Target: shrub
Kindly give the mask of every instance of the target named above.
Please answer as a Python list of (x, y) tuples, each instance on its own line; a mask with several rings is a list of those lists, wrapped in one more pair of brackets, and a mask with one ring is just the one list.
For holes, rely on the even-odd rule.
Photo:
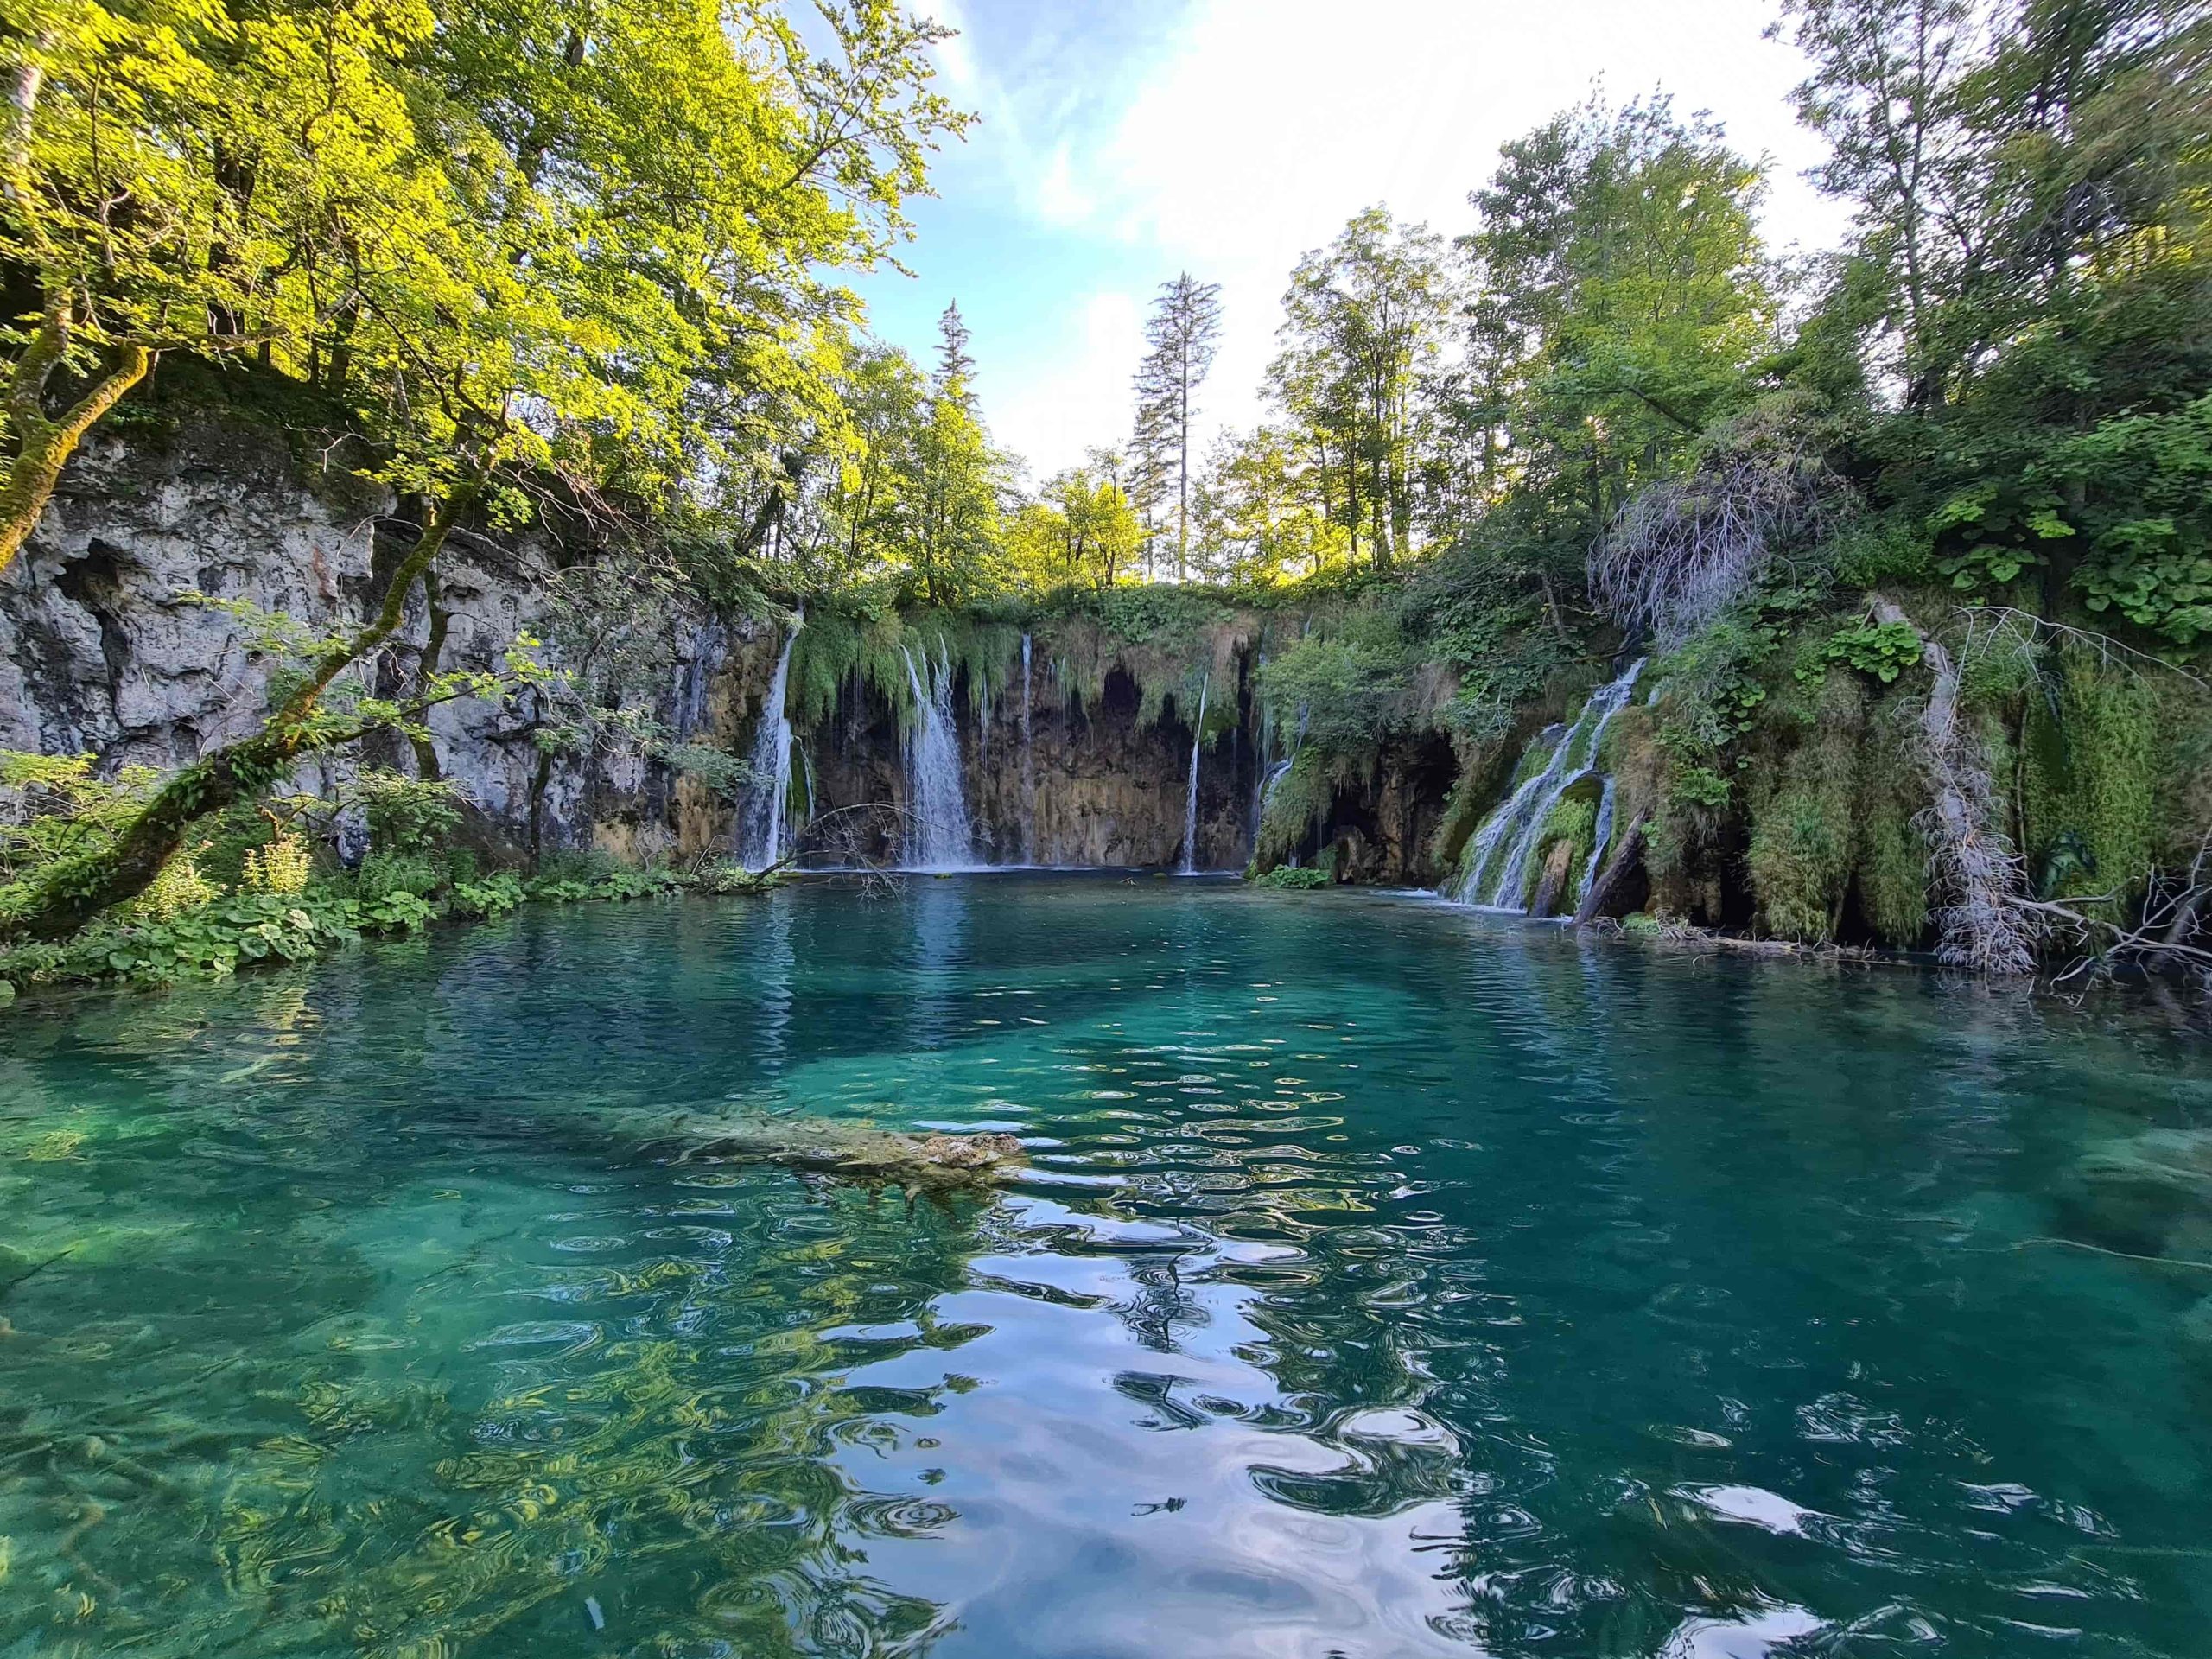
[(395, 854), (418, 853), (432, 848), (461, 825), (464, 799), (456, 786), (444, 780), (415, 779), (391, 771), (365, 770), (356, 778), (354, 786), (364, 805), (372, 849)]
[(208, 904), (219, 896), (221, 889), (201, 875), (191, 852), (181, 851), (171, 857), (151, 883), (126, 908), (132, 917), (164, 920)]
[(397, 893), (426, 897), (440, 889), (442, 872), (434, 860), (421, 855), (372, 850), (364, 860), (354, 880), (355, 895), (365, 903), (377, 903)]
[(479, 880), (455, 881), (448, 899), (452, 912), (464, 917), (490, 918), (507, 913), (519, 907), (527, 897), (521, 879), (510, 872), (499, 872)]
[(305, 840), (279, 830), (264, 845), (246, 849), (241, 859), (240, 884), (248, 890), (282, 894), (298, 893), (305, 889), (311, 872), (312, 859)]
[(1317, 868), (1298, 868), (1284, 866), (1250, 877), (1252, 885), (1280, 890), (1312, 890), (1329, 887), (1334, 884), (1330, 871)]

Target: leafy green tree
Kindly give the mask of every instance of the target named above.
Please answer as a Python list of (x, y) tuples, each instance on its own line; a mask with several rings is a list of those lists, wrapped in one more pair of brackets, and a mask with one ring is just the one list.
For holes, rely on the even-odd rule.
[(1304, 446), (1284, 427), (1263, 425), (1247, 434), (1224, 434), (1215, 443), (1198, 493), (1197, 513), (1201, 546), (1228, 575), (1240, 581), (1262, 583), (1313, 575), (1350, 560), (1351, 538), (1344, 524), (1331, 517), (1329, 481), (1320, 463), (1319, 442)]
[(939, 360), (912, 450), (912, 476), (905, 492), (912, 508), (907, 524), (907, 551), (923, 596), (932, 606), (950, 605), (993, 586), (1001, 535), (1001, 506), (1009, 487), (1009, 464), (992, 443), (982, 423), (972, 387), (973, 365), (965, 324), (953, 303), (941, 317)]
[(1017, 579), (1038, 592), (1075, 587), (1111, 588), (1132, 576), (1142, 545), (1143, 526), (1117, 474), (1123, 469), (1120, 456), (1109, 451), (1095, 451), (1085, 465), (1063, 470), (1047, 481), (1035, 500), (1024, 504), (1014, 515), (1008, 536), (1008, 568)]
[(451, 208), (435, 171), (423, 167), (402, 63), (428, 42), (435, 22), (429, 6), (406, 0), (230, 10), (207, 0), (164, 0), (112, 9), (94, 0), (26, 0), (0, 31), (0, 73), (10, 92), (0, 141), (0, 262), (28, 305), (0, 325), (8, 379), (0, 417), (0, 571), (10, 564), (37, 524), (64, 467), (87, 432), (170, 351), (217, 358), (299, 348), (359, 302), (346, 264), (423, 269)]
[(1269, 372), (1269, 390), (1284, 416), (1314, 444), (1324, 480), (1333, 464), (1343, 492), (1341, 514), (1355, 559), (1363, 530), (1378, 570), (1414, 550), (1416, 480), (1430, 413), (1423, 378), (1437, 360), (1455, 298), (1442, 240), (1421, 226), (1395, 226), (1386, 210), (1377, 207), (1357, 214), (1332, 244), (1300, 259), (1286, 296), (1281, 350)]
[[(302, 758), (456, 691), (435, 675), (398, 706), (328, 696), (352, 666), (390, 637), (454, 529), (472, 514), (505, 524), (524, 518), (539, 492), (588, 505), (615, 497), (651, 509), (688, 494), (693, 480), (733, 460), (732, 431), (700, 387), (776, 406), (834, 404), (834, 350), (816, 347), (848, 307), (830, 273), (873, 259), (898, 229), (902, 196), (918, 186), (927, 146), (955, 119), (927, 86), (932, 30), (873, 0), (824, 8), (830, 50), (814, 54), (777, 7), (698, 0), (630, 0), (579, 15), (505, 0), (452, 5), (399, 70), (413, 121), (397, 169), (421, 182), (406, 241), (345, 251), (353, 300), (273, 366), (336, 375), (378, 456), (376, 476), (424, 505), (419, 528), (369, 619), (356, 630), (294, 643), (300, 660), (262, 730), (179, 772), (101, 855), (57, 865), (11, 908), (16, 928), (47, 936), (66, 932), (150, 881), (196, 818), (271, 786)], [(962, 397), (939, 397), (940, 411), (968, 419)]]
[(1506, 145), (1493, 181), (1472, 196), (1481, 223), (1460, 245), (1472, 270), (1464, 378), (1446, 403), (1462, 423), (1457, 444), (1472, 454), (1453, 490), (1485, 500), (1510, 479), (1510, 496), (1490, 500), (1489, 548), (1517, 550), (1559, 619), (1558, 582), (1578, 579), (1585, 554), (1640, 485), (1681, 471), (1707, 428), (1729, 415), (1753, 390), (1753, 370), (1777, 345), (1777, 304), (1755, 223), (1763, 177), (1703, 118), (1681, 121), (1662, 99), (1614, 111), (1593, 101)]
[(2212, 24), (2198, 9), (2157, 0), (1970, 4), (1962, 0), (1801, 0), (1788, 20), (1815, 68), (1799, 94), (1801, 111), (1835, 147), (1822, 182), (1857, 207), (1857, 230), (1817, 323), (1872, 360), (1876, 397), (1859, 448), (1885, 500), (1919, 534), (1939, 573), (1967, 589), (2008, 583), (2040, 571), (2046, 611), (2072, 597), (2185, 643), (2206, 629), (2212, 547), (2201, 512), (2202, 416), (2193, 407), (2212, 384), (2211, 237)]
[(904, 530), (917, 463), (915, 451), (929, 392), (925, 378), (907, 353), (894, 348), (863, 342), (842, 376), (840, 395), (855, 439), (830, 481), (821, 507), (832, 580), (849, 584), (890, 566), (903, 558)]

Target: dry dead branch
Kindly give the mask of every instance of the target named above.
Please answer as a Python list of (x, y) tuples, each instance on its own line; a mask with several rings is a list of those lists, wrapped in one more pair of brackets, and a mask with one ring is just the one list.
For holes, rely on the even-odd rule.
[(1850, 487), (1829, 468), (1808, 423), (1793, 408), (1768, 406), (1742, 418), (1683, 478), (1657, 481), (1638, 490), (1590, 553), (1587, 573), (1592, 594), (1605, 612), (1633, 632), (1648, 632), (1662, 645), (1681, 641), (1754, 588), (1788, 546), (1817, 537), (1852, 501)]

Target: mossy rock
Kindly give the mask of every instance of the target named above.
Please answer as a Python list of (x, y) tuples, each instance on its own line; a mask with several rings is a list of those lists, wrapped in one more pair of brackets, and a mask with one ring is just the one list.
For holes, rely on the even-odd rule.
[(1006, 1179), (1026, 1163), (1026, 1150), (1014, 1136), (997, 1133), (916, 1135), (861, 1125), (796, 1117), (692, 1126), (699, 1137), (684, 1151), (686, 1158), (720, 1161), (772, 1163), (804, 1173), (830, 1176), (871, 1186), (898, 1185), (931, 1190), (987, 1186)]

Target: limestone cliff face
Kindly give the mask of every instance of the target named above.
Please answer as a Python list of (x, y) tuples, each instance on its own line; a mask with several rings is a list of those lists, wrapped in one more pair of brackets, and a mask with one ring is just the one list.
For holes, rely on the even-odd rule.
[[(105, 772), (135, 763), (170, 770), (255, 728), (268, 707), (271, 664), (238, 615), (190, 597), (200, 594), (322, 632), (356, 626), (375, 605), (411, 531), (389, 496), (337, 474), (306, 477), (280, 437), (232, 427), (187, 426), (164, 436), (96, 441), (72, 465), (36, 536), (0, 585), (0, 747), (95, 755)], [(1018, 670), (980, 709), (963, 682), (952, 700), (976, 859), (1005, 865), (1178, 867), (1183, 857), (1193, 715), (1171, 700), (1150, 723), (1128, 673), (1106, 671), (1087, 699), (1039, 651), (1024, 691)], [(429, 714), (435, 764), (478, 806), (483, 836), (518, 855), (595, 845), (630, 860), (722, 854), (732, 847), (734, 805), (657, 757), (668, 747), (605, 735), (582, 751), (545, 742), (546, 712), (528, 695), (506, 704), (460, 699)], [(589, 651), (551, 623), (545, 595), (556, 550), (535, 538), (460, 535), (440, 563), (435, 590), (410, 593), (400, 634), (359, 673), (377, 693), (397, 696), (415, 683), (429, 650), (444, 671), (496, 669), (518, 633), (538, 635), (550, 664), (590, 674)], [(776, 623), (677, 609), (598, 691), (679, 743), (750, 754), (784, 633)], [(910, 787), (901, 710), (855, 682), (827, 720), (795, 735), (794, 815), (812, 819), (808, 862), (898, 862)], [(1241, 870), (1251, 855), (1264, 760), (1258, 751), (1253, 639), (1232, 627), (1216, 639), (1210, 680), (1217, 731), (1199, 753), (1196, 864), (1207, 870)], [(1384, 756), (1369, 776), (1345, 784), (1301, 849), (1309, 859), (1333, 845), (1345, 875), (1395, 882), (1424, 880), (1426, 837), (1451, 778), (1430, 756)], [(303, 768), (300, 787), (324, 789), (364, 763), (416, 770), (412, 747), (389, 736)]]
[[(72, 463), (38, 532), (0, 585), (0, 747), (54, 753), (92, 753), (105, 772), (135, 763), (170, 770), (255, 728), (268, 707), (270, 665), (238, 617), (190, 596), (233, 602), (321, 632), (357, 626), (379, 598), (396, 552), (391, 499), (336, 473), (310, 486), (280, 439), (231, 428), (187, 427), (158, 440), (94, 442)], [(671, 779), (632, 747), (546, 756), (536, 744), (533, 709), (464, 699), (434, 709), (428, 717), (439, 766), (482, 809), (486, 826), (517, 845), (579, 846), (600, 837), (638, 855), (672, 848), (677, 830)], [(442, 558), (436, 598), (440, 666), (447, 670), (495, 669), (519, 632), (543, 632), (544, 546), (469, 535)], [(432, 606), (418, 587), (398, 637), (359, 676), (379, 693), (411, 683), (432, 632)], [(703, 615), (671, 633), (664, 671), (624, 694), (661, 719), (672, 718), (705, 629)], [(310, 790), (346, 775), (356, 761), (342, 755), (308, 766), (299, 782)], [(370, 746), (367, 760), (412, 766), (406, 746), (388, 741)]]

